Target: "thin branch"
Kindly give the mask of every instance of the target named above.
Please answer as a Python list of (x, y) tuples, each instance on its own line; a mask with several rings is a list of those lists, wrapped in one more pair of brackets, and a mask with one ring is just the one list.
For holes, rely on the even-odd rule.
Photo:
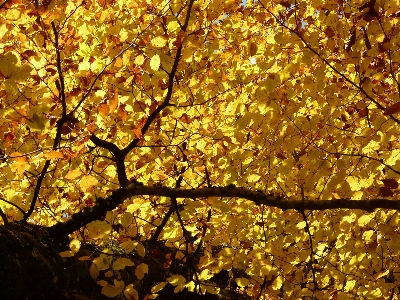
[(0, 200), (1, 200), (13, 206), (18, 209), (21, 213), (25, 215), (25, 212), (22, 208), (15, 204), (3, 198), (0, 198)]
[[(54, 45), (56, 53), (56, 61), (57, 69), (59, 77), (59, 82), (55, 84), (61, 96), (62, 110), (62, 115), (60, 119), (56, 123), (57, 128), (55, 137), (53, 143), (52, 149), (54, 150), (58, 148), (60, 144), (61, 140), (62, 130), (64, 123), (68, 121), (69, 117), (73, 115), (71, 114), (67, 115), (66, 110), (67, 110), (66, 103), (65, 90), (64, 81), (62, 73), (61, 62), (61, 54), (59, 48), (59, 36), (55, 26), (54, 22), (51, 22), (54, 36)], [(26, 221), (30, 217), (34, 210), (38, 199), (42, 183), (50, 165), (51, 160), (46, 160), (35, 187), (32, 199), (30, 206), (28, 210), (24, 215), (23, 220)]]
[[(168, 106), (170, 101), (172, 97), (173, 88), (174, 84), (174, 78), (177, 71), (178, 65), (180, 60), (183, 47), (183, 40), (177, 50), (173, 65), (170, 74), (169, 72), (168, 88), (167, 93), (162, 104), (157, 107), (150, 115), (143, 126), (141, 130), (143, 136), (145, 134), (152, 123), (162, 110)], [(193, 4), (195, 0), (191, 0), (189, 3), (184, 25), (182, 27), (182, 31), (186, 32), (188, 25)], [(125, 156), (137, 145), (141, 138), (136, 138), (126, 147), (122, 150)]]
[(306, 223), (305, 230), (309, 238), (310, 248), (310, 259), (309, 264), (312, 274), (314, 286), (314, 290), (318, 290), (319, 289), (315, 274), (314, 261), (314, 255), (313, 244), (312, 235), (310, 231), (309, 225), (306, 214), (305, 215), (304, 210), (299, 210), (300, 214), (302, 215), (305, 222)]
[[(302, 35), (298, 32), (298, 28), (294, 29), (291, 28), (287, 25), (279, 18), (275, 15), (267, 8), (265, 6), (260, 0), (259, 2), (261, 5), (267, 12), (271, 14), (280, 25), (285, 28), (290, 32), (298, 36), (305, 46), (308, 49), (312, 52), (321, 60), (332, 70), (341, 77), (347, 82), (361, 92), (365, 97), (373, 102), (380, 110), (384, 111), (387, 109), (382, 106), (379, 102), (367, 93), (361, 86), (357, 84), (336, 68), (325, 58), (321, 56), (322, 55), (309, 45)], [(396, 123), (400, 124), (400, 120), (391, 115), (388, 116)]]

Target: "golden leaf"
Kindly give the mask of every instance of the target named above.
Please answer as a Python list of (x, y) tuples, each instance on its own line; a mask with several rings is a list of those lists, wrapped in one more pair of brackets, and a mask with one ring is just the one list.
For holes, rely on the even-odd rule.
[(163, 36), (160, 36), (156, 37), (151, 40), (151, 44), (152, 46), (161, 48), (165, 46), (167, 43), (168, 39)]
[(160, 58), (158, 54), (154, 54), (150, 61), (150, 66), (153, 71), (157, 71), (159, 69), (161, 61), (160, 62)]

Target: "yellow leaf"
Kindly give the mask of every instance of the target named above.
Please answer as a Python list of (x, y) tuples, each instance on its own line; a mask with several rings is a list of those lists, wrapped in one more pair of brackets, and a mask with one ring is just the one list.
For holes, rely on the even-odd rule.
[(81, 261), (84, 261), (91, 260), (91, 257), (89, 256), (83, 256), (79, 257), (80, 262)]
[(347, 281), (346, 282), (346, 286), (345, 284), (344, 291), (347, 292), (352, 291), (354, 288), (356, 284), (356, 281), (354, 280), (349, 280)]
[(138, 55), (135, 59), (134, 63), (137, 65), (142, 65), (144, 62), (144, 56), (140, 54), (141, 55)]
[(97, 267), (94, 263), (92, 263), (90, 268), (89, 270), (90, 276), (94, 279), (96, 279), (98, 277), (99, 273), (99, 271)]
[(19, 19), (21, 15), (20, 11), (17, 9), (8, 9), (6, 15), (6, 19), (11, 21), (15, 21)]
[(79, 240), (75, 239), (73, 239), (70, 243), (69, 245), (71, 250), (73, 253), (77, 253), (79, 251), (81, 244), (81, 242)]
[(94, 177), (90, 175), (84, 175), (81, 179), (79, 183), (80, 186), (84, 191), (88, 191), (91, 187), (96, 186), (98, 184), (98, 180)]
[(238, 278), (235, 280), (238, 285), (238, 286), (243, 287), (244, 287), (250, 284), (250, 281), (246, 278)]
[(137, 248), (136, 250), (141, 257), (144, 257), (146, 252), (144, 246), (140, 243), (137, 244)]
[[(110, 268), (112, 260), (112, 255), (101, 254), (101, 255), (93, 259), (93, 262), (96, 266), (98, 270), (105, 270), (109, 268)], [(112, 252), (108, 253), (111, 254), (112, 254)]]
[(105, 221), (94, 221), (90, 223), (89, 223), (86, 227), (88, 231), (88, 237), (92, 239), (96, 238), (100, 238), (104, 236), (104, 235), (108, 235), (111, 231), (111, 225)]
[(138, 292), (137, 292), (132, 283), (125, 288), (124, 293), (125, 297), (129, 300), (138, 300), (139, 298)]
[(154, 38), (151, 40), (151, 45), (154, 47), (160, 47), (158, 48), (164, 47), (167, 43), (168, 39), (163, 36), (159, 36)]
[(163, 289), (167, 283), (168, 282), (161, 282), (156, 285), (152, 287), (151, 291), (152, 293), (156, 293)]
[(180, 29), (179, 23), (176, 21), (172, 21), (168, 22), (168, 23), (167, 27), (170, 32), (174, 32), (178, 30), (179, 29)]
[(68, 172), (65, 176), (66, 179), (73, 180), (79, 177), (82, 173), (79, 169), (74, 169), (76, 170), (72, 170)]
[(143, 279), (144, 275), (148, 273), (148, 265), (143, 263), (139, 264), (135, 269), (135, 273), (136, 277), (140, 280)]
[(13, 71), (13, 69), (20, 65), (20, 61), (19, 57), (15, 52), (11, 51), (8, 51), (4, 56), (0, 58), (0, 70), (6, 78), (8, 78), (12, 75)]
[(207, 280), (211, 278), (211, 276), (212, 278), (214, 274), (210, 273), (210, 270), (208, 269), (204, 269), (199, 275), (199, 277), (198, 275), (199, 280)]
[[(102, 294), (108, 297), (115, 297), (119, 295), (119, 294), (123, 292), (123, 283), (121, 280), (122, 284), (122, 287), (121, 285), (118, 281), (114, 280), (114, 283), (115, 285), (108, 285), (103, 287), (101, 293)], [(117, 282), (119, 283), (115, 284)]]
[(61, 252), (59, 253), (61, 257), (70, 257), (74, 256), (74, 252), (68, 250), (68, 251)]
[(55, 151), (54, 150), (44, 154), (44, 157), (47, 159), (53, 159), (60, 158), (64, 158), (63, 154), (61, 152)]
[(8, 30), (5, 24), (1, 24), (3, 25), (0, 25), (0, 39), (4, 37), (3, 36), (8, 32)]
[(185, 284), (179, 284), (181, 285), (177, 285), (174, 290), (174, 292), (175, 294), (180, 292), (185, 288)]
[(279, 290), (281, 287), (283, 283), (283, 280), (281, 276), (278, 276), (274, 281), (272, 284), (272, 289), (275, 290)]
[(295, 226), (299, 229), (302, 229), (306, 227), (306, 222), (304, 221), (302, 221), (300, 222)]
[(96, 282), (98, 285), (99, 283), (99, 285), (104, 287), (109, 285), (107, 281), (103, 280), (100, 280)]
[(11, 170), (17, 175), (21, 175), (27, 170), (30, 168), (30, 165), (26, 159), (22, 160), (14, 161), (10, 166)]
[(369, 215), (364, 215), (360, 217), (357, 221), (359, 226), (363, 226), (362, 227), (366, 225), (372, 220), (373, 216)]
[(113, 267), (111, 267), (115, 270), (119, 270), (123, 269), (127, 266), (133, 266), (134, 264), (130, 259), (126, 258), (119, 258), (113, 263)]
[(136, 248), (137, 244), (137, 242), (130, 240), (123, 242), (120, 246), (125, 252), (126, 253), (130, 253)]
[(186, 282), (186, 279), (181, 275), (173, 275), (168, 278), (167, 279), (168, 282), (172, 285), (176, 286), (182, 284)]
[(390, 271), (388, 268), (387, 270), (378, 272), (374, 277), (375, 277), (375, 280), (379, 280), (378, 279), (383, 277), (387, 275), (387, 273), (388, 275)]
[(81, 71), (87, 71), (89, 70), (91, 66), (90, 62), (86, 61), (82, 61), (84, 62), (79, 63), (78, 70)]
[(157, 54), (153, 55), (153, 56), (150, 61), (150, 66), (153, 71), (157, 71), (159, 69), (160, 65), (161, 61), (160, 63), (160, 58), (158, 54)]

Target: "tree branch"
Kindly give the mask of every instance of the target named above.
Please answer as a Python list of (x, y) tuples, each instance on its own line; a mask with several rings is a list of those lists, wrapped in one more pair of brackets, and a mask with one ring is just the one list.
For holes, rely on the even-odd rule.
[[(150, 115), (141, 129), (142, 135), (146, 133), (149, 127), (162, 110), (169, 105), (169, 103), (172, 97), (174, 82), (174, 78), (177, 71), (179, 62), (181, 58), (181, 55), (183, 47), (183, 40), (177, 50), (173, 65), (170, 74), (169, 72), (168, 87), (167, 93), (162, 104), (157, 107)], [(189, 3), (184, 25), (180, 28), (186, 33), (188, 25), (193, 4), (195, 0), (191, 0)], [(137, 138), (133, 140), (122, 150), (126, 156), (137, 144), (141, 139)]]
[(99, 219), (105, 216), (107, 212), (115, 208), (125, 200), (131, 197), (142, 195), (146, 195), (161, 196), (175, 198), (192, 198), (190, 199), (213, 197), (225, 197), (246, 199), (253, 202), (256, 205), (264, 205), (279, 208), (283, 210), (293, 209), (298, 210), (317, 210), (340, 209), (357, 209), (367, 211), (372, 211), (378, 208), (391, 209), (400, 210), (400, 200), (377, 199), (363, 200), (350, 200), (346, 199), (332, 200), (286, 200), (278, 196), (268, 195), (258, 191), (254, 191), (243, 188), (233, 187), (217, 187), (190, 189), (174, 188), (155, 186), (145, 186), (136, 183), (132, 183), (125, 188), (121, 188), (113, 192), (110, 196), (105, 199), (99, 198), (96, 204), (93, 208), (87, 208), (81, 212), (73, 215), (71, 219), (64, 223), (59, 223), (53, 226), (48, 229), (51, 236), (55, 238), (59, 236), (65, 236), (91, 222)]

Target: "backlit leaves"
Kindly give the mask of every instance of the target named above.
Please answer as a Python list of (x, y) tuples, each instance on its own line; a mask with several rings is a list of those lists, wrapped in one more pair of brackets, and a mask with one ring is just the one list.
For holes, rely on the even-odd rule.
[(153, 71), (157, 71), (159, 69), (160, 65), (160, 58), (158, 54), (154, 54), (156, 55), (153, 55), (150, 61), (150, 66)]
[[(75, 213), (90, 209), (121, 186), (117, 165), (124, 166), (127, 180), (137, 179), (145, 185), (175, 187), (181, 175), (181, 188), (194, 189), (208, 187), (235, 186), (281, 197), (282, 201), (365, 200), (386, 197), (396, 201), (399, 196), (398, 176), (400, 171), (399, 102), (400, 55), (397, 2), (273, 1), (227, 1), (195, 2), (185, 28), (188, 2), (142, 1), (98, 1), (84, 3), (69, 1), (39, 8), (40, 23), (32, 4), (14, 3), (0, 11), (0, 73), (0, 196), (24, 210), (29, 208), (39, 176), (47, 164), (31, 221), (47, 226), (72, 218)], [(176, 262), (185, 263), (196, 248), (200, 247), (191, 276), (171, 273), (167, 279), (177, 292), (183, 289), (219, 292), (209, 284), (214, 275), (224, 270), (242, 291), (256, 298), (261, 294), (267, 298), (282, 297), (281, 290), (290, 298), (366, 298), (389, 297), (398, 278), (399, 220), (396, 211), (382, 210), (366, 213), (346, 209), (314, 212), (276, 209), (240, 199), (214, 198), (176, 199), (176, 205), (170, 198), (138, 194), (110, 210), (104, 218), (87, 224), (73, 238), (69, 249), (61, 253), (65, 257), (77, 255), (84, 240), (106, 252), (93, 256), (90, 274), (102, 287), (102, 294), (112, 297), (124, 294), (127, 299), (139, 299), (136, 285), (113, 278), (114, 271), (135, 270), (136, 280), (142, 280), (153, 268), (143, 261), (151, 257), (166, 270)], [(19, 220), (23, 212), (11, 204), (0, 201), (0, 207), (11, 220)], [(148, 241), (159, 228), (158, 242), (165, 243), (165, 252), (148, 246)], [(92, 135), (114, 145), (113, 152), (92, 141)], [(152, 288), (151, 293), (158, 293), (167, 283), (161, 281)], [(118, 158), (125, 146), (130, 148), (122, 163)], [(56, 49), (52, 21), (59, 35)], [(175, 204), (175, 208), (164, 225), (163, 219)]]

